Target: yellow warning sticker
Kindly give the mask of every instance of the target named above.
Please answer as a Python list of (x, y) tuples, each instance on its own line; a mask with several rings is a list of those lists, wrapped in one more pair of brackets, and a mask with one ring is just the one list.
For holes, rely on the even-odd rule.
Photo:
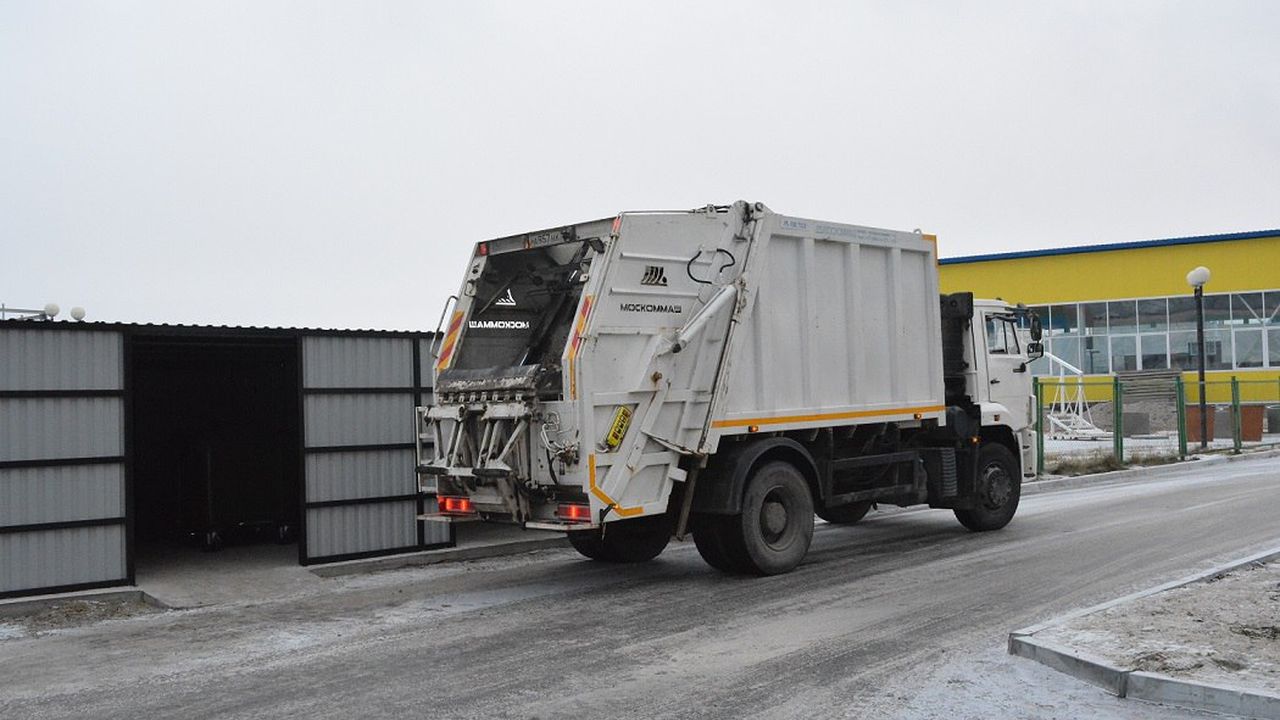
[(619, 406), (616, 411), (609, 431), (605, 438), (605, 444), (610, 450), (615, 449), (619, 446), (626, 434), (633, 416), (633, 412), (629, 407), (623, 406)]

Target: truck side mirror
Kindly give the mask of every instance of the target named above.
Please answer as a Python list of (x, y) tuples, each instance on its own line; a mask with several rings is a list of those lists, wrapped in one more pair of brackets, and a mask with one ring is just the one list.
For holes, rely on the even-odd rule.
[[(1040, 341), (1043, 336), (1043, 329), (1038, 314), (1032, 312), (1030, 315), (1030, 336), (1033, 341)], [(1043, 349), (1041, 346), (1041, 353), (1043, 353)]]
[[(1038, 360), (1044, 356), (1044, 346), (1042, 342), (1036, 341), (1028, 342), (1026, 346), (1028, 361)], [(1035, 337), (1034, 330), (1033, 331), (1033, 337)]]

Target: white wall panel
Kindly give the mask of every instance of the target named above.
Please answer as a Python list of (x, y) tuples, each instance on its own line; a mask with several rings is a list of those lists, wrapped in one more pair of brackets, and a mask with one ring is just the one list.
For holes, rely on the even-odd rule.
[(306, 461), (306, 495), (309, 502), (319, 502), (410, 494), (416, 492), (414, 469), (414, 450), (374, 450), (308, 454)]
[(312, 557), (321, 557), (409, 548), (416, 545), (416, 501), (402, 501), (307, 509), (307, 554)]
[(122, 579), (126, 576), (125, 556), (125, 526), (110, 525), (0, 534), (0, 593), (59, 586), (104, 582)]
[(354, 337), (339, 336), (335, 337), (314, 336), (304, 338), (304, 356), (303, 375), (304, 387), (313, 388), (409, 387), (413, 384), (412, 367), (413, 339), (403, 338)]
[(320, 447), (401, 443), (413, 443), (414, 437), (413, 396), (407, 393), (391, 394), (378, 394), (349, 395), (309, 395), (305, 397), (305, 435), (307, 447)]
[(124, 479), (123, 464), (115, 464), (0, 468), (0, 526), (22, 525), (91, 519), (116, 518), (125, 516)]
[(122, 357), (122, 336), (119, 332), (74, 330), (32, 329), (0, 329), (0, 390), (112, 390), (123, 388)]
[(61, 398), (0, 398), (0, 461), (59, 459), (66, 458), (119, 456), (123, 454), (123, 399), (115, 397)]

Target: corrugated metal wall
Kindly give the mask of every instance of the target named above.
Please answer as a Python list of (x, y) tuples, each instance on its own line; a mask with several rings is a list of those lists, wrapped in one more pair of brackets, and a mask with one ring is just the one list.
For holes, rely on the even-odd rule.
[(0, 328), (0, 597), (132, 582), (126, 543), (124, 342), (122, 333), (42, 323), (38, 325)]
[(302, 341), (305, 459), (305, 528), (301, 557), (304, 563), (407, 551), (446, 544), (450, 541), (448, 526), (420, 522), (415, 518), (422, 510), (414, 468), (414, 404), (428, 400), (430, 375), (421, 372), (425, 364), (421, 357), (430, 342), (417, 337), (335, 336), (305, 336)]

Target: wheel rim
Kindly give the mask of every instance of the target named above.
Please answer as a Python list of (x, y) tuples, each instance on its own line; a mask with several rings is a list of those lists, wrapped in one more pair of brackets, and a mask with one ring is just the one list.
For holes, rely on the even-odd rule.
[(983, 479), (986, 490), (986, 506), (991, 509), (1000, 509), (1008, 502), (1012, 492), (1012, 478), (1002, 465), (998, 463), (992, 463), (983, 470)]
[(785, 546), (790, 541), (787, 537), (789, 526), (790, 504), (789, 499), (781, 488), (775, 487), (767, 493), (761, 506), (759, 517), (761, 535), (766, 544), (775, 549)]

